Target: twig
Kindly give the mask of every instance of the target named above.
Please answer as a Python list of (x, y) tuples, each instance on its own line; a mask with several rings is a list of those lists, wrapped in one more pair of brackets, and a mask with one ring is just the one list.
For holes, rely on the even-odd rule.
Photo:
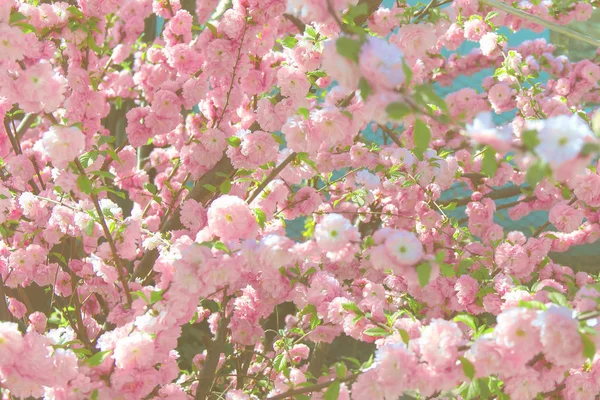
[(284, 12), (283, 17), (293, 23), (298, 29), (301, 34), (305, 31), (306, 24), (303, 22), (298, 18), (290, 14)]
[(345, 378), (329, 380), (329, 381), (302, 388), (290, 390), (286, 392), (267, 398), (267, 400), (283, 400), (296, 395), (301, 394), (319, 391), (330, 386), (337, 381), (341, 383), (353, 381), (358, 378), (359, 374), (355, 374)]
[(207, 355), (202, 369), (200, 372), (199, 381), (195, 395), (195, 400), (205, 400), (209, 395), (215, 378), (217, 366), (226, 341), (228, 328), (230, 317), (226, 316), (227, 312), (226, 310), (228, 299), (227, 295), (225, 293), (222, 305), (222, 311), (221, 318), (219, 322), (215, 338), (211, 345), (207, 350)]
[[(130, 306), (132, 302), (132, 298), (125, 274), (125, 269), (121, 262), (116, 245), (113, 239), (109, 228), (108, 227), (96, 194), (92, 192), (90, 195), (94, 204), (97, 213), (105, 236), (109, 244), (119, 275), (119, 279), (122, 283), (127, 301), (127, 305)], [(75, 158), (75, 163), (80, 173), (87, 176), (83, 167), (78, 158)]]
[(294, 160), (297, 154), (293, 151), (290, 155), (275, 168), (271, 172), (265, 179), (250, 196), (247, 201), (248, 204), (252, 203), (252, 202), (266, 187), (270, 183), (288, 164)]

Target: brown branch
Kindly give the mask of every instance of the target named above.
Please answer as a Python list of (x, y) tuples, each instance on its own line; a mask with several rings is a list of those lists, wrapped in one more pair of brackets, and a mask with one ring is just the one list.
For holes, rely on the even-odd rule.
[(12, 321), (12, 315), (9, 310), (6, 298), (5, 289), (5, 285), (3, 281), (1, 275), (0, 277), (0, 321)]
[(280, 394), (267, 398), (267, 400), (282, 400), (287, 399), (293, 396), (300, 394), (319, 391), (330, 386), (337, 381), (341, 383), (353, 381), (358, 378), (359, 374), (355, 374), (341, 379), (335, 379), (320, 383), (310, 386), (297, 389), (290, 390)]
[[(92, 192), (90, 195), (94, 204), (101, 225), (105, 236), (109, 244), (117, 270), (119, 275), (119, 279), (122, 283), (127, 301), (127, 305), (130, 306), (132, 302), (132, 298), (128, 284), (128, 281), (125, 275), (125, 269), (121, 262), (116, 245), (112, 237), (110, 230), (107, 225), (103, 212), (96, 194)], [(83, 167), (78, 158), (75, 158), (75, 163), (80, 173), (87, 176)]]
[(384, 125), (378, 124), (378, 127), (395, 143), (398, 147), (402, 148), (404, 147), (399, 139), (393, 131)]
[[(192, 199), (203, 204), (210, 199), (212, 192), (204, 187), (206, 185), (212, 185), (218, 188), (225, 178), (222, 176), (229, 176), (234, 170), (228, 157), (224, 155), (211, 171), (207, 173), (198, 180), (188, 194), (185, 200)], [(147, 276), (151, 271), (155, 262), (159, 255), (158, 250), (151, 250), (146, 252), (140, 261), (133, 274), (133, 278), (142, 278)], [(164, 225), (161, 231), (163, 233), (182, 228), (180, 217), (180, 207), (177, 207), (174, 211), (172, 216)]]
[(222, 304), (222, 313), (214, 340), (207, 349), (207, 355), (202, 369), (200, 373), (198, 384), (195, 395), (195, 400), (206, 400), (210, 394), (221, 354), (224, 350), (224, 346), (226, 341), (228, 328), (230, 317), (226, 316), (227, 312), (226, 310), (228, 299), (227, 295), (225, 294)]
[[(520, 186), (512, 186), (504, 188), (498, 189), (484, 196), (485, 197), (495, 200), (513, 197), (522, 194)], [(456, 207), (464, 206), (473, 201), (470, 196), (457, 199), (450, 199), (438, 202), (439, 206), (446, 206), (452, 203), (456, 203)]]
[(284, 12), (283, 17), (294, 24), (301, 34), (305, 31), (306, 24), (303, 22), (298, 18), (290, 14)]
[(275, 168), (271, 172), (265, 179), (250, 196), (247, 201), (248, 204), (252, 203), (252, 202), (266, 187), (287, 165), (295, 159), (297, 153), (293, 152)]

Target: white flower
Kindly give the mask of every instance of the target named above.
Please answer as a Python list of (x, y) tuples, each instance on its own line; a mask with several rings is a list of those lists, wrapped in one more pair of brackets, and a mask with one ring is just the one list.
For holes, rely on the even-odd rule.
[[(567, 116), (565, 115), (561, 115), (542, 121), (538, 136), (540, 143), (536, 146), (535, 151), (542, 160), (548, 163), (554, 168), (564, 163), (577, 157), (581, 151), (587, 137), (593, 137), (591, 130), (586, 122), (576, 115)], [(539, 124), (528, 124), (528, 127), (534, 127)]]
[(349, 237), (349, 233), (356, 227), (353, 227), (349, 220), (338, 214), (327, 214), (315, 228), (315, 238), (319, 247), (324, 251), (333, 252), (341, 250), (348, 243)]
[(466, 128), (465, 135), (469, 137), (475, 142), (479, 144), (489, 145), (499, 151), (505, 151), (509, 149), (512, 136), (512, 128), (508, 126), (497, 127), (493, 121), (491, 112), (482, 112), (477, 115), (472, 124), (467, 124)]
[(404, 265), (413, 265), (420, 261), (423, 256), (423, 245), (415, 235), (408, 231), (398, 231), (395, 232), (387, 238), (384, 244), (387, 252), (390, 257), (397, 262)]
[(49, 131), (44, 133), (42, 139), (42, 147), (44, 152), (51, 160), (53, 165), (57, 168), (63, 169), (67, 167), (68, 163), (83, 153), (85, 146), (85, 137), (81, 130), (76, 127), (52, 126)]
[(373, 174), (366, 170), (360, 170), (356, 175), (356, 182), (359, 186), (363, 186), (369, 190), (374, 190), (378, 188), (381, 182), (380, 178), (376, 175)]

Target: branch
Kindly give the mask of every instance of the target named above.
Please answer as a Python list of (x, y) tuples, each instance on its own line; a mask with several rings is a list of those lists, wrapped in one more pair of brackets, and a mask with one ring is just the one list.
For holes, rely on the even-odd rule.
[(307, 25), (298, 18), (290, 14), (284, 12), (283, 17), (294, 24), (301, 34), (305, 31), (305, 27)]
[(378, 127), (395, 143), (398, 147), (402, 148), (404, 147), (401, 142), (393, 131), (384, 125), (378, 124)]
[[(125, 274), (125, 269), (121, 262), (116, 245), (112, 237), (110, 230), (107, 225), (102, 209), (99, 203), (97, 195), (92, 192), (90, 195), (94, 204), (97, 213), (105, 236), (109, 244), (117, 270), (119, 275), (119, 279), (122, 283), (127, 301), (127, 305), (131, 307), (132, 298)], [(75, 158), (75, 163), (80, 173), (87, 176), (83, 167), (78, 158)]]
[(248, 204), (252, 203), (252, 202), (266, 187), (285, 167), (296, 158), (296, 153), (292, 152), (284, 161), (271, 171), (271, 172), (265, 179), (258, 187), (250, 196), (247, 201)]
[(223, 352), (227, 336), (228, 327), (230, 318), (226, 316), (226, 309), (228, 298), (225, 294), (222, 306), (222, 313), (214, 340), (209, 348), (207, 348), (207, 355), (202, 369), (200, 373), (199, 381), (195, 395), (195, 400), (206, 400), (211, 391), (221, 353)]
[[(211, 171), (208, 172), (198, 180), (188, 194), (186, 199), (192, 199), (204, 204), (210, 199), (212, 193), (203, 186), (208, 185), (219, 187), (222, 182), (225, 178), (222, 176), (229, 176), (234, 170), (228, 157), (224, 155)], [(147, 251), (136, 268), (133, 275), (134, 279), (146, 277), (151, 271), (155, 262), (159, 255), (158, 250)], [(181, 229), (182, 225), (180, 221), (180, 207), (177, 207), (173, 213), (172, 217), (166, 222), (161, 230), (161, 234), (167, 232), (174, 230)]]
[(549, 21), (543, 19), (537, 16), (533, 15), (504, 3), (497, 0), (479, 0), (484, 4), (503, 11), (542, 26), (571, 38), (585, 42), (592, 45), (597, 48), (600, 47), (600, 41)]
[[(513, 197), (522, 194), (520, 186), (510, 186), (510, 187), (499, 189), (492, 192), (484, 196), (485, 197), (495, 200)], [(439, 206), (446, 206), (454, 202), (457, 207), (464, 206), (473, 201), (470, 196), (457, 199), (451, 199), (438, 202)]]
[(6, 299), (5, 290), (5, 286), (1, 276), (0, 277), (0, 321), (12, 321), (12, 314), (10, 313)]
[(25, 133), (31, 126), (35, 120), (37, 116), (36, 114), (32, 113), (28, 113), (22, 120), (17, 128), (16, 133), (16, 139), (20, 141), (24, 135)]
[(353, 381), (358, 378), (359, 374), (355, 374), (348, 377), (340, 379), (335, 379), (325, 382), (306, 387), (301, 388), (292, 390), (267, 398), (267, 400), (282, 400), (287, 399), (293, 396), (306, 393), (319, 391), (323, 389), (328, 387), (337, 381), (341, 383)]

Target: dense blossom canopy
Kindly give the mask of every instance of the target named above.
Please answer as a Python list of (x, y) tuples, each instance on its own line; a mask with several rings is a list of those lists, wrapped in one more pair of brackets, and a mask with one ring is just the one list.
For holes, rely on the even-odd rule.
[[(598, 3), (594, 0), (564, 1), (438, 0), (410, 5), (401, 0), (386, 8), (380, 0), (159, 0), (0, 0), (0, 329), (0, 394), (3, 399), (229, 399), (500, 399), (527, 400), (545, 398), (592, 400), (600, 393), (600, 286), (598, 276), (555, 263), (550, 256), (600, 239), (599, 138), (600, 52), (574, 63), (541, 38), (509, 47), (505, 31), (555, 29), (599, 46), (596, 40), (564, 29), (564, 24), (589, 19)], [(548, 221), (525, 231), (511, 231), (498, 224), (502, 209), (515, 221), (539, 210), (548, 210)], [(435, 88), (484, 70), (492, 71), (479, 89), (465, 88), (441, 97)], [(447, 191), (458, 186), (469, 189), (466, 197), (448, 198)], [(508, 125), (496, 126), (495, 115), (515, 114)], [(469, 54), (455, 52), (466, 41), (477, 45)]]

